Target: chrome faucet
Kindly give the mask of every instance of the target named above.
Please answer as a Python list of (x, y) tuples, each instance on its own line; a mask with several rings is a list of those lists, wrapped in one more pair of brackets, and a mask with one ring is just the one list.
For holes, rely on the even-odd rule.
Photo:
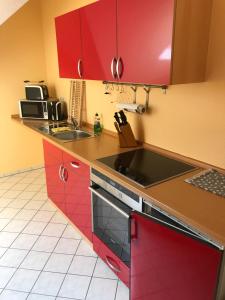
[(79, 125), (75, 118), (71, 117), (71, 121), (75, 130), (79, 129)]

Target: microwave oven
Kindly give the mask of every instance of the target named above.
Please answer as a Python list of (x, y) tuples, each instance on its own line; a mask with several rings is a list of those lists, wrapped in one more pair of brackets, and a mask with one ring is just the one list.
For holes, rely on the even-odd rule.
[(66, 116), (63, 103), (57, 100), (36, 101), (23, 100), (19, 100), (19, 112), (20, 118), (37, 119), (51, 120), (58, 121), (62, 120), (66, 118)]

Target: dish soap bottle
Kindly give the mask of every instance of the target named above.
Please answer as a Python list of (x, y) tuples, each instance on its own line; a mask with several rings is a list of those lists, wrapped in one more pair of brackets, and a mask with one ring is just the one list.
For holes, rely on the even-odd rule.
[(102, 131), (101, 121), (100, 117), (98, 113), (96, 113), (94, 119), (94, 134), (99, 135)]

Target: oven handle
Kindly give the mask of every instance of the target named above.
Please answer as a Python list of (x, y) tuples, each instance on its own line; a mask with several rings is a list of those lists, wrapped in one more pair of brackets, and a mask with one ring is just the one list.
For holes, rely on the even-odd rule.
[(104, 201), (111, 206), (120, 213), (128, 219), (130, 218), (130, 215), (129, 215), (119, 208), (114, 204), (110, 201), (108, 200), (93, 188), (91, 187), (89, 187), (90, 191), (95, 194), (95, 195), (99, 197)]

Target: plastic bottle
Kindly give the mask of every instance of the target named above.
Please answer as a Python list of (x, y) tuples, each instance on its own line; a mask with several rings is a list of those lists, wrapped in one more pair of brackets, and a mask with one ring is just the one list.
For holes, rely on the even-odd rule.
[(94, 134), (98, 135), (102, 132), (101, 119), (98, 113), (96, 113), (94, 117)]

